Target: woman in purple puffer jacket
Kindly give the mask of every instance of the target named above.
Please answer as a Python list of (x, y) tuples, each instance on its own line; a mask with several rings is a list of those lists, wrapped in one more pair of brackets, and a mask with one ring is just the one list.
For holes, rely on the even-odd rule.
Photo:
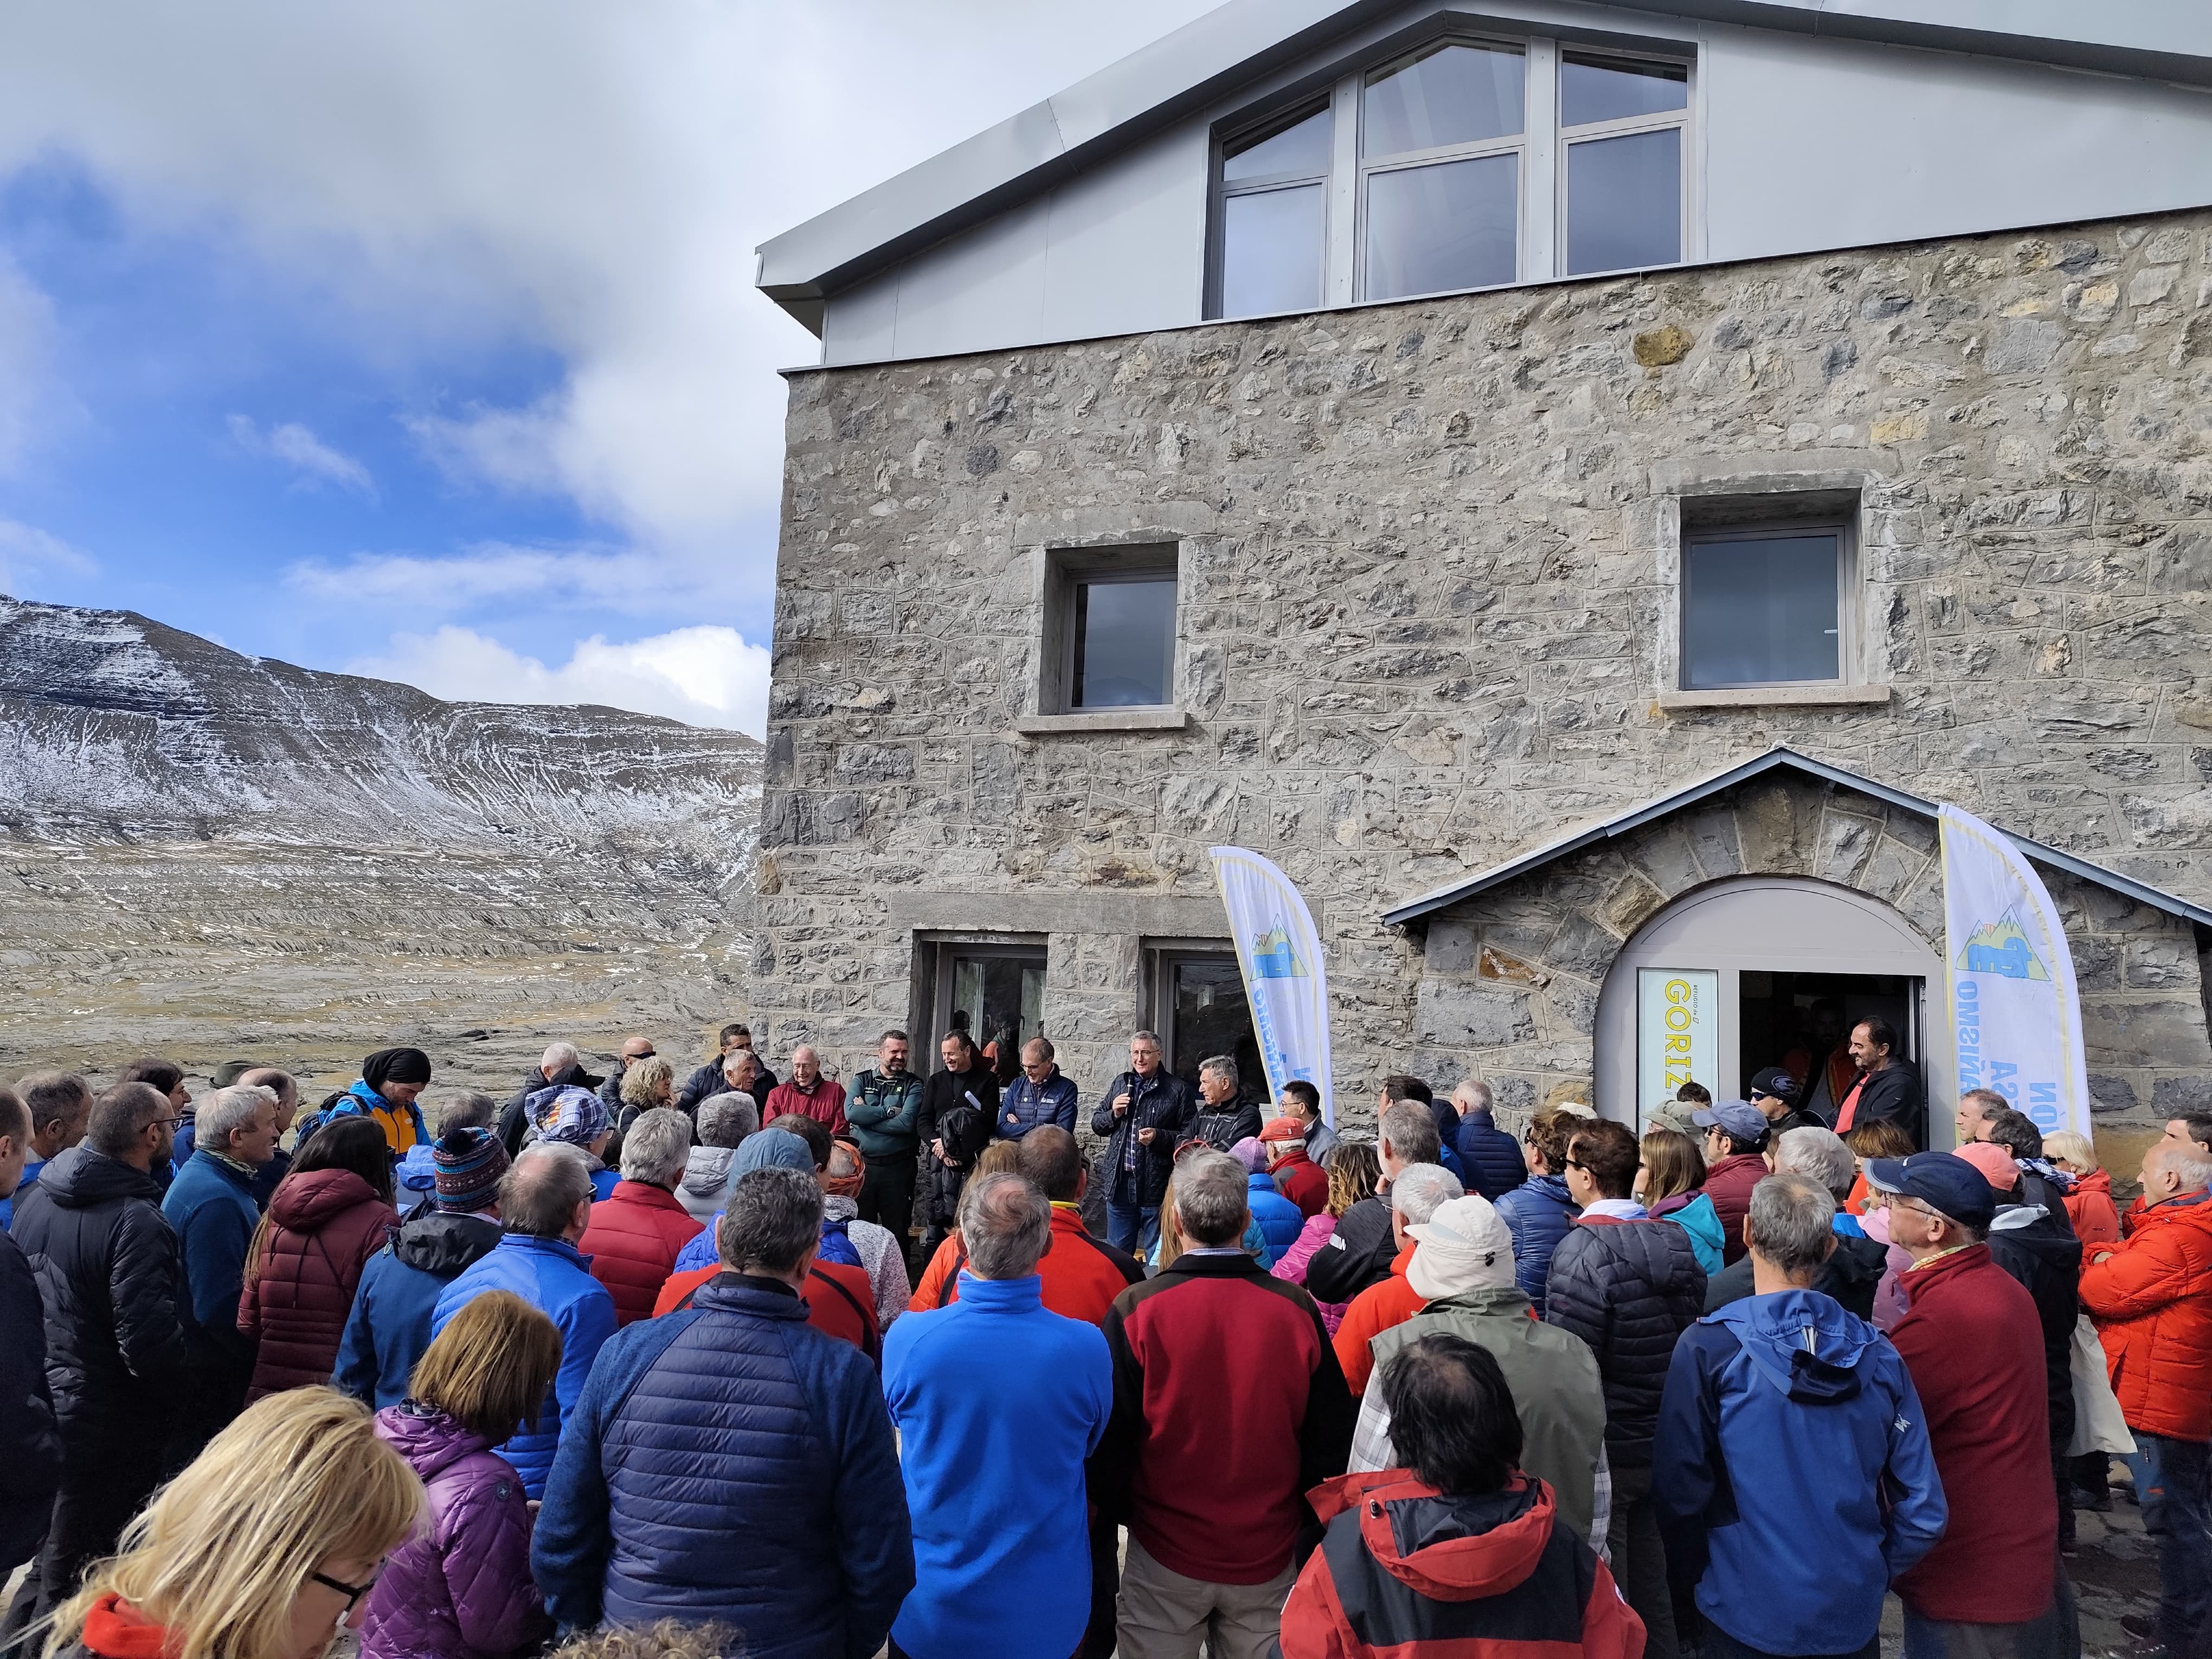
[(369, 1598), (360, 1643), (364, 1659), (502, 1659), (544, 1638), (552, 1630), (528, 1565), (533, 1516), (516, 1470), (491, 1449), (531, 1423), (551, 1387), (562, 1355), (560, 1334), (548, 1317), (511, 1292), (487, 1291), (464, 1305), (432, 1343), (412, 1372), (407, 1399), (376, 1414), (375, 1433), (406, 1459), (428, 1491), (428, 1521), (421, 1531), (392, 1554)]

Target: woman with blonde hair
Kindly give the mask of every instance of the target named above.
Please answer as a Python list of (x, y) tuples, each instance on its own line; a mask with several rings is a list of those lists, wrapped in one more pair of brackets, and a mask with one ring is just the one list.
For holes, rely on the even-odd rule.
[(118, 1557), (94, 1565), (79, 1591), (58, 1611), (47, 1639), (46, 1659), (316, 1659), (343, 1626), (358, 1628), (386, 1557), (411, 1534), (423, 1508), (422, 1486), (404, 1460), (378, 1440), (368, 1407), (328, 1387), (290, 1390), (258, 1401), (221, 1431), (125, 1530)]
[(528, 1565), (532, 1520), (520, 1476), (492, 1448), (532, 1427), (560, 1366), (563, 1342), (553, 1321), (513, 1293), (490, 1290), (465, 1304), (416, 1364), (406, 1400), (376, 1414), (376, 1435), (405, 1458), (427, 1488), (428, 1525), (395, 1552), (369, 1602), (360, 1648), (368, 1659), (501, 1659), (551, 1632)]
[[(1304, 1285), (1308, 1267), (1314, 1255), (1327, 1244), (1340, 1218), (1356, 1202), (1376, 1193), (1381, 1176), (1376, 1147), (1371, 1143), (1341, 1141), (1325, 1157), (1328, 1177), (1328, 1200), (1321, 1212), (1307, 1219), (1300, 1235), (1270, 1270), (1273, 1276)], [(1327, 1329), (1333, 1338), (1349, 1304), (1317, 1302)]]
[(2111, 1193), (2111, 1176), (2100, 1164), (2089, 1137), (2070, 1131), (2054, 1131), (2043, 1136), (2044, 1157), (2058, 1170), (2075, 1178), (2063, 1200), (2076, 1235), (2085, 1247), (2098, 1243), (2118, 1243), (2121, 1236), (2119, 1216)]
[[(949, 1284), (965, 1259), (964, 1247), (956, 1227), (936, 1247), (907, 1304), (907, 1311), (923, 1311), (944, 1305), (949, 1296)], [(960, 1190), (964, 1196), (967, 1185), (994, 1173), (1019, 1174), (1019, 1140), (1000, 1139), (989, 1143), (966, 1173)]]
[(647, 1111), (672, 1105), (675, 1087), (674, 1069), (667, 1059), (654, 1054), (632, 1063), (624, 1073), (618, 1090), (622, 1104), (618, 1127), (625, 1134), (636, 1118)]

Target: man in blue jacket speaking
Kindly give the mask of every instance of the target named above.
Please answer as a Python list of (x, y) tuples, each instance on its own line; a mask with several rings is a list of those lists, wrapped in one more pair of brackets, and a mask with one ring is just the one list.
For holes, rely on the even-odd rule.
[(1875, 1656), (1884, 1592), (1936, 1543), (1948, 1516), (1919, 1399), (1899, 1354), (1874, 1328), (1808, 1286), (1834, 1245), (1832, 1197), (1809, 1177), (1783, 1174), (1760, 1181), (1752, 1194), (1744, 1234), (1754, 1271), (1754, 1295), (1705, 1316), (1682, 1334), (1673, 1352), (1654, 1441), (1653, 1493), (1673, 1576), (1695, 1583), (1707, 1659), (1757, 1659), (1760, 1656)]

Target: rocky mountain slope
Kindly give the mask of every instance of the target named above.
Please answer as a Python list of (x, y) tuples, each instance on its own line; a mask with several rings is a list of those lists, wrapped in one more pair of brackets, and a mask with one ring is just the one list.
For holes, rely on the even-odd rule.
[(761, 746), (750, 737), (601, 708), (446, 703), (410, 687), (253, 659), (133, 614), (0, 600), (0, 1075), (57, 1064), (109, 1076), (138, 1053), (166, 1053), (200, 1073), (231, 1057), (264, 1057), (343, 1085), (368, 1049), (400, 1041), (426, 1047), (446, 1081), (506, 1087), (553, 1035), (610, 1051), (627, 1030), (644, 1030), (684, 1057), (736, 1006), (756, 854)]

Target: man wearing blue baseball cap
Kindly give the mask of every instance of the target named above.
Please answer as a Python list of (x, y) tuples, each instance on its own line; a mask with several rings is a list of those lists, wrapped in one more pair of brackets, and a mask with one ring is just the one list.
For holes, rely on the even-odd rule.
[(1722, 1102), (1692, 1111), (1690, 1120), (1705, 1131), (1704, 1154), (1708, 1170), (1704, 1188), (1721, 1222), (1724, 1236), (1723, 1264), (1733, 1265), (1746, 1254), (1741, 1231), (1753, 1188), (1771, 1173), (1764, 1155), (1771, 1139), (1771, 1127), (1764, 1113), (1747, 1101)]
[(1951, 1652), (2000, 1652), (2025, 1658), (2064, 1652), (2070, 1601), (2057, 1572), (2057, 1518), (2048, 1441), (2044, 1350), (2038, 1310), (2028, 1291), (1994, 1262), (1986, 1239), (1997, 1203), (1987, 1177), (1966, 1159), (1943, 1152), (1920, 1152), (1904, 1159), (1871, 1159), (1865, 1167), (1868, 1183), (1888, 1210), (1890, 1241), (1912, 1255), (1913, 1266), (1899, 1277), (1910, 1309), (1890, 1334), (1919, 1395), (1949, 1512), (1948, 1525), (1938, 1544), (1894, 1585), (1905, 1609), (1905, 1659), (1935, 1659)]

